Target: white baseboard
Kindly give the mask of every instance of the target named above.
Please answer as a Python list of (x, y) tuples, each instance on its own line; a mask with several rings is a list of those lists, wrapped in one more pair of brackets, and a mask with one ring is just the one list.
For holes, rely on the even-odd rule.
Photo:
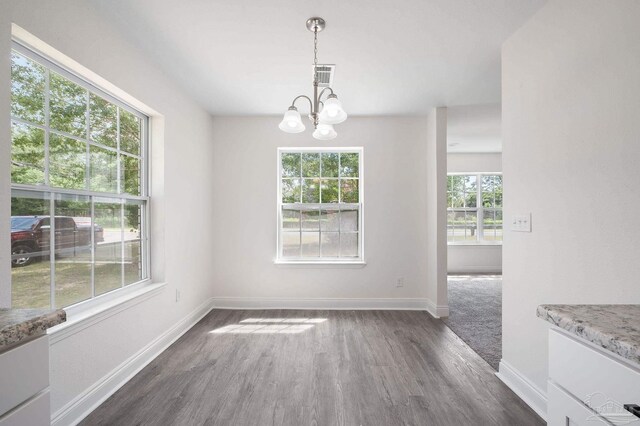
[(68, 425), (76, 425), (102, 403), (126, 383), (207, 314), (213, 307), (213, 299), (209, 299), (203, 303), (191, 313), (128, 359), (121, 364), (52, 415), (51, 424), (55, 426)]
[(427, 311), (435, 318), (439, 318), (448, 317), (449, 315), (449, 306), (447, 305), (438, 305), (434, 304), (431, 300), (425, 299), (427, 302)]
[(429, 309), (430, 300), (423, 298), (366, 298), (362, 299), (350, 298), (309, 298), (303, 299), (281, 298), (225, 297), (218, 297), (213, 299), (213, 304), (215, 308), (224, 309), (293, 309), (348, 310), (417, 310), (428, 311), (432, 313)]
[(494, 266), (460, 266), (448, 269), (448, 274), (452, 275), (459, 274), (475, 274), (473, 273), (482, 274), (494, 274), (498, 275), (502, 274), (502, 268)]
[(511, 365), (502, 359), (499, 365), (499, 372), (495, 375), (503, 382), (541, 417), (546, 421), (547, 405), (547, 399), (546, 392), (543, 391), (529, 380)]

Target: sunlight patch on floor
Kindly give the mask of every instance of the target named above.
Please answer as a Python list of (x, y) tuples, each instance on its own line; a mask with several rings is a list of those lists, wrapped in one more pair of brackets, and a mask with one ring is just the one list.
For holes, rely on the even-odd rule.
[(224, 326), (209, 332), (211, 334), (295, 334), (303, 332), (314, 327), (315, 325), (326, 321), (326, 318), (248, 318), (239, 322), (241, 323)]

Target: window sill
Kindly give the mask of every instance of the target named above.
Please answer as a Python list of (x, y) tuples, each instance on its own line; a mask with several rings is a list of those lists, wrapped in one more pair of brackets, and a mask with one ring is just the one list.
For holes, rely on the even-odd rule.
[(54, 344), (86, 328), (148, 299), (160, 293), (166, 287), (166, 283), (153, 283), (150, 281), (144, 281), (127, 288), (110, 293), (76, 304), (64, 309), (67, 314), (67, 321), (52, 328), (47, 331), (50, 339), (50, 344)]
[(290, 260), (283, 260), (277, 259), (273, 261), (275, 265), (280, 267), (319, 268), (362, 268), (366, 266), (366, 261), (362, 260), (338, 261), (332, 261), (328, 260), (324, 261)]

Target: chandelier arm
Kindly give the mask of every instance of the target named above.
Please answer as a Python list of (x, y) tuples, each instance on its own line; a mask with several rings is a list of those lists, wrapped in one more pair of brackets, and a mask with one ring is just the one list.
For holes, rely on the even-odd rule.
[(310, 114), (314, 113), (313, 104), (312, 100), (307, 96), (305, 95), (300, 95), (293, 99), (291, 106), (294, 107), (295, 107), (295, 103), (298, 99), (303, 98), (307, 99), (310, 105)]
[(320, 100), (325, 92), (325, 91), (329, 90), (331, 93), (329, 94), (333, 95), (334, 93), (333, 89), (330, 87), (325, 87), (320, 93), (318, 97), (319, 101)]

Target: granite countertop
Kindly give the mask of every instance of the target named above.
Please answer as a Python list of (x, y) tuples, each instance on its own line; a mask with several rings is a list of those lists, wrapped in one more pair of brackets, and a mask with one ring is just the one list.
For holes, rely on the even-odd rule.
[(565, 330), (591, 342), (630, 361), (640, 364), (640, 305), (540, 305), (537, 309), (537, 316)]
[(11, 346), (34, 337), (45, 333), (47, 329), (63, 322), (67, 320), (65, 311), (61, 309), (55, 310), (29, 309), (0, 309), (0, 352)]

